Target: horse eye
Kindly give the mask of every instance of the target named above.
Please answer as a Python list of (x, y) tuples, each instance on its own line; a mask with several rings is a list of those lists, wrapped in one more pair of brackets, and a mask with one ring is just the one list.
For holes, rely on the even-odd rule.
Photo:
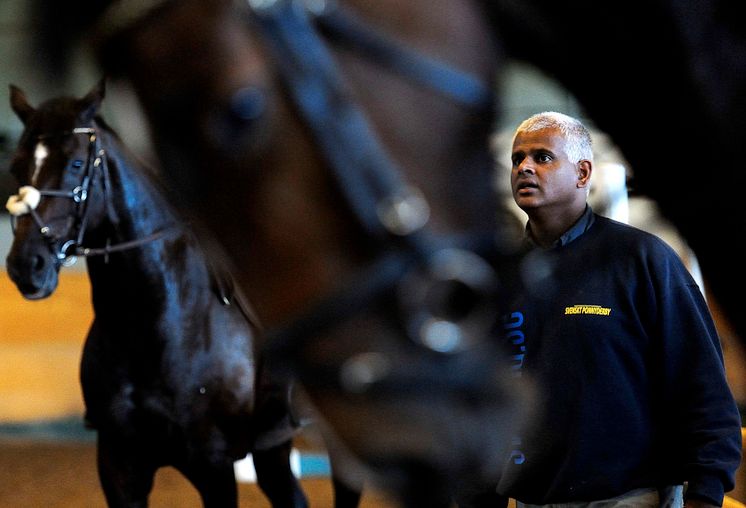
[(79, 159), (75, 159), (71, 164), (71, 167), (74, 169), (80, 169), (82, 166), (83, 168), (83, 161)]
[(236, 148), (256, 140), (256, 136), (261, 132), (258, 128), (267, 111), (267, 98), (264, 90), (251, 86), (242, 88), (234, 92), (227, 103), (220, 108), (216, 108), (208, 114), (205, 125), (205, 132), (211, 144), (228, 155), (236, 154)]
[(231, 112), (238, 120), (249, 121), (257, 119), (264, 113), (266, 106), (266, 102), (265, 93), (260, 89), (256, 87), (246, 87), (237, 91), (231, 99), (230, 108)]

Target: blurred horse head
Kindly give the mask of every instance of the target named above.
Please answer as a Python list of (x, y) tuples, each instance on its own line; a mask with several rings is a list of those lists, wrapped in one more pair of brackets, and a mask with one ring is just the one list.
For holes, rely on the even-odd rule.
[[(40, 34), (59, 52), (76, 28), (96, 22), (102, 66), (130, 77), (145, 107), (163, 156), (170, 156), (172, 181), (185, 189), (189, 204), (202, 210), (208, 230), (216, 232), (246, 285), (254, 277), (256, 302), (264, 319), (274, 326), (287, 322), (305, 306), (346, 283), (377, 250), (354, 213), (343, 212), (349, 205), (337, 177), (330, 176), (328, 159), (297, 106), (284, 74), (285, 59), (261, 33), (271, 29), (257, 13), (278, 3), (253, 1), (248, 11), (225, 2), (145, 2), (146, 11), (110, 11), (106, 0), (81, 8), (75, 1), (53, 10), (43, 1), (46, 24)], [(350, 2), (339, 3), (395, 39), (486, 79), (493, 75), (498, 47), (511, 57), (530, 61), (565, 85), (595, 122), (621, 149), (634, 172), (635, 191), (654, 197), (665, 215), (677, 226), (700, 259), (706, 282), (741, 336), (746, 335), (746, 321), (740, 308), (744, 247), (730, 240), (746, 227), (746, 218), (734, 193), (744, 186), (745, 173), (736, 167), (746, 127), (746, 66), (742, 55), (746, 46), (741, 3), (696, 1), (602, 4), (585, 0), (567, 4), (541, 0), (478, 2)], [(379, 36), (362, 44), (334, 22), (324, 30), (335, 38), (330, 50), (346, 81), (346, 95), (360, 103), (377, 136), (409, 182), (419, 187), (431, 206), (428, 227), (437, 232), (463, 230), (491, 218), (490, 199), (473, 183), (472, 170), (484, 156), (482, 133), (489, 124), (486, 114), (478, 114), (392, 71), (402, 59), (364, 56), (359, 48), (381, 47)], [(311, 102), (326, 103), (317, 86), (304, 93)], [(307, 2), (318, 12), (335, 12), (327, 2)], [(247, 34), (244, 18), (255, 27)], [(323, 16), (312, 16), (323, 27)], [(292, 291), (285, 282), (293, 277)]]
[(188, 0), (151, 4), (143, 11), (127, 11), (125, 2), (103, 11), (96, 24), (101, 66), (128, 79), (141, 101), (167, 175), (183, 196), (183, 205), (200, 218), (200, 230), (218, 244), (267, 329), (266, 350), (300, 379), (311, 401), (343, 447), (383, 477), (408, 506), (445, 506), (466, 481), (495, 482), (524, 402), (492, 337), (500, 322), (503, 246), (498, 223), (499, 208), (491, 186), (492, 164), (487, 142), (494, 115), (493, 79), (500, 59), (481, 8), (473, 1), (405, 2), (250, 2), (238, 7), (234, 2)]

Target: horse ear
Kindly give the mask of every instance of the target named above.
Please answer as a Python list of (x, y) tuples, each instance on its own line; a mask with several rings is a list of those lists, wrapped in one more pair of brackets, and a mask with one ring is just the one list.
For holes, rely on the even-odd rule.
[(24, 92), (17, 86), (11, 84), (9, 85), (10, 93), (10, 101), (11, 107), (21, 121), (25, 124), (27, 123), (28, 119), (36, 110), (29, 103)]
[(82, 106), (81, 111), (81, 117), (84, 122), (87, 122), (93, 119), (93, 118), (99, 110), (105, 94), (105, 80), (103, 77), (80, 101)]

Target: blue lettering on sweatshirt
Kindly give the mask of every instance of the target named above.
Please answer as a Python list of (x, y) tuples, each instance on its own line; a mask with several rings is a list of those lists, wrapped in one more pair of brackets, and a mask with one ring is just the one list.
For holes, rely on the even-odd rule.
[[(504, 317), (503, 322), (506, 338), (510, 341), (511, 347), (511, 353), (510, 357), (511, 363), (511, 368), (515, 376), (521, 376), (526, 350), (525, 339), (525, 335), (522, 328), (524, 321), (524, 314), (518, 311), (515, 311)], [(513, 447), (509, 458), (514, 464), (519, 465), (525, 463), (525, 453), (520, 449), (521, 443), (521, 438), (516, 436), (512, 438), (511, 443)]]

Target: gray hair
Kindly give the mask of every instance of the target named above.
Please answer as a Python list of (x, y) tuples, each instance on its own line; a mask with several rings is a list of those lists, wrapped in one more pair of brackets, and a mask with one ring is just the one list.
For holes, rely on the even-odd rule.
[(531, 132), (541, 130), (547, 128), (556, 128), (562, 133), (566, 141), (565, 152), (571, 162), (576, 163), (582, 160), (586, 160), (593, 161), (593, 153), (591, 136), (587, 128), (578, 120), (570, 116), (557, 112), (543, 112), (531, 116), (520, 124), (516, 130), (515, 136), (521, 132)]

